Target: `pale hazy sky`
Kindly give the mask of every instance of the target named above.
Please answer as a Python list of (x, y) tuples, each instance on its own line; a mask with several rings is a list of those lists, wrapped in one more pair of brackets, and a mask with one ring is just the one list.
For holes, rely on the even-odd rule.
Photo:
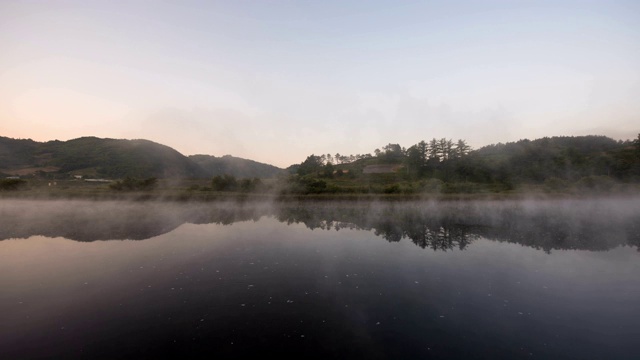
[(0, 135), (42, 141), (90, 136), (121, 138), (143, 138), (169, 145), (186, 155), (201, 153), (219, 156), (230, 154), (284, 167), (304, 160), (310, 153), (366, 154), (390, 142), (407, 147), (432, 137), (463, 138), (476, 148), (493, 143), (546, 136), (600, 134), (619, 139), (634, 139), (640, 131), (640, 1), (363, 1), (0, 1)]

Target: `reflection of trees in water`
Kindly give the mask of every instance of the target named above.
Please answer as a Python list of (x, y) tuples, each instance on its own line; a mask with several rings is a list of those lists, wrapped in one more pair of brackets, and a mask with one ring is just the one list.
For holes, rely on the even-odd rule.
[(334, 230), (355, 229), (370, 231), (390, 242), (408, 239), (423, 249), (441, 250), (464, 249), (480, 237), (503, 242), (517, 243), (549, 252), (556, 249), (608, 250), (621, 245), (640, 247), (640, 205), (620, 209), (613, 203), (604, 203), (589, 207), (581, 203), (560, 206), (553, 202), (533, 202), (534, 206), (511, 202), (453, 202), (431, 203), (408, 202), (388, 203), (357, 202), (285, 203), (276, 205), (264, 203), (209, 203), (187, 204), (145, 202), (137, 203), (115, 202), (37, 202), (19, 201), (7, 206), (0, 206), (0, 239), (23, 238), (38, 235), (84, 241), (115, 239), (147, 239), (172, 231), (184, 223), (205, 224), (213, 223), (227, 225), (242, 221), (256, 221), (265, 216), (271, 216), (286, 224), (301, 223), (310, 229)]
[(294, 207), (280, 207), (277, 217), (281, 222), (291, 223), (302, 223), (310, 229), (337, 230), (346, 229), (357, 229), (370, 231), (390, 242), (397, 242), (407, 238), (423, 249), (428, 248), (445, 251), (455, 248), (463, 250), (479, 236), (472, 232), (472, 227), (450, 223), (444, 219), (436, 217), (425, 217), (418, 212), (399, 209), (395, 207), (383, 208), (373, 208), (359, 204), (355, 205), (347, 204), (335, 205), (327, 208), (327, 205)]
[(607, 250), (620, 246), (634, 246), (640, 250), (640, 208), (634, 206), (630, 212), (616, 212), (607, 207), (581, 208), (582, 203), (575, 203), (576, 208), (569, 206), (560, 207), (552, 201), (537, 207), (526, 207), (516, 202), (469, 202), (426, 204), (422, 203), (354, 204), (349, 203), (304, 205), (280, 208), (277, 217), (280, 221), (288, 223), (302, 223), (311, 229), (337, 229), (346, 228), (368, 230), (390, 242), (397, 242), (407, 238), (420, 247), (444, 251), (456, 248), (463, 250), (474, 241), (481, 237), (496, 241), (515, 243), (542, 250), (548, 253), (555, 249), (577, 249), (598, 251)]
[(381, 219), (379, 223), (373, 225), (375, 234), (382, 237), (391, 242), (399, 241), (405, 238), (411, 239), (413, 243), (424, 249), (427, 248), (444, 251), (456, 248), (463, 250), (473, 241), (479, 237), (475, 234), (470, 232), (470, 228), (466, 226), (458, 226), (454, 224), (449, 224), (440, 219), (426, 218), (421, 218), (408, 213), (399, 221), (395, 220)]
[(406, 236), (412, 240), (417, 245), (424, 249), (428, 247), (434, 250), (446, 250), (456, 248), (463, 250), (473, 241), (477, 239), (478, 235), (471, 232), (465, 227), (448, 227), (442, 226), (437, 229), (430, 229), (427, 225), (423, 225), (420, 229), (410, 229), (409, 231), (405, 231)]
[(536, 214), (522, 217), (509, 216), (490, 227), (485, 228), (480, 232), (481, 236), (498, 241), (516, 243), (542, 250), (548, 253), (555, 249), (576, 250), (606, 251), (619, 246), (636, 246), (640, 251), (640, 232), (638, 226), (640, 222), (640, 216), (635, 216), (627, 220), (613, 219), (569, 218), (552, 214)]

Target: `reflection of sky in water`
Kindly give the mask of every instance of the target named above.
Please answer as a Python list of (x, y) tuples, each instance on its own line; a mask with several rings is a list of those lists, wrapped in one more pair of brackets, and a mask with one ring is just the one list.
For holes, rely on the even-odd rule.
[(185, 224), (172, 231), (145, 241), (102, 241), (85, 243), (56, 238), (35, 237), (0, 242), (0, 306), (3, 310), (0, 331), (0, 345), (11, 358), (46, 356), (103, 358), (124, 357), (140, 358), (254, 355), (374, 357), (453, 357), (558, 358), (632, 358), (640, 354), (637, 347), (640, 294), (640, 253), (633, 247), (618, 247), (610, 251), (556, 250), (550, 254), (517, 244), (494, 242), (480, 237), (464, 250), (432, 251), (416, 247), (411, 241), (387, 242), (365, 230), (311, 230), (302, 224), (287, 225), (269, 217), (256, 221), (244, 221), (225, 226), (214, 224)]

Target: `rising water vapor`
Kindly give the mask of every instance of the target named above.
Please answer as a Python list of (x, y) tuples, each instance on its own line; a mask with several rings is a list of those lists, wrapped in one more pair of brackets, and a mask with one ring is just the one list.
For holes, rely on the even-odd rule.
[(198, 224), (212, 223), (229, 225), (241, 221), (257, 221), (264, 217), (274, 218), (286, 224), (303, 223), (308, 229), (339, 230), (347, 228), (372, 231), (377, 235), (392, 242), (408, 239), (421, 247), (437, 250), (464, 249), (479, 238), (518, 243), (547, 251), (555, 249), (607, 250), (621, 245), (640, 246), (640, 201), (636, 198), (619, 199), (468, 201), (442, 201), (384, 202), (378, 201), (344, 202), (241, 202), (229, 201), (205, 203), (105, 201), (100, 202), (76, 200), (68, 201), (7, 200), (0, 203), (0, 240), (35, 236), (60, 237), (81, 241), (110, 240), (143, 240), (167, 233), (187, 223)]

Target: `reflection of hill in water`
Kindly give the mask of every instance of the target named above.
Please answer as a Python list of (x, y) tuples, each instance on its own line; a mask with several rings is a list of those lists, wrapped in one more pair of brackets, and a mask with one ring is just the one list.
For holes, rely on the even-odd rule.
[(208, 223), (229, 224), (240, 221), (257, 220), (264, 216), (272, 216), (284, 223), (302, 223), (310, 229), (338, 230), (346, 228), (368, 230), (391, 242), (409, 239), (422, 248), (437, 250), (464, 249), (480, 237), (498, 241), (517, 243), (549, 252), (555, 249), (607, 250), (621, 245), (640, 246), (640, 201), (632, 200), (568, 201), (536, 201), (526, 202), (504, 201), (477, 201), (429, 203), (409, 202), (386, 203), (358, 202), (334, 202), (281, 204), (275, 207), (265, 204), (208, 203), (190, 204), (152, 202), (20, 201), (4, 202), (0, 207), (0, 239), (25, 238), (36, 235), (66, 238), (79, 241), (119, 239), (148, 239), (171, 231), (185, 223), (204, 224)]
[(204, 204), (188, 204), (153, 202), (125, 202), (55, 201), (13, 201), (9, 207), (5, 202), (0, 207), (0, 239), (17, 238), (26, 238), (36, 235), (51, 237), (61, 237), (78, 241), (115, 240), (144, 240), (170, 232), (185, 223), (205, 224), (210, 223), (230, 224), (242, 220), (259, 219), (261, 215), (255, 215), (259, 208), (249, 207), (245, 208), (221, 203), (213, 206)]
[(420, 203), (391, 203), (383, 206), (365, 205), (354, 206), (347, 204), (343, 206), (319, 205), (310, 209), (306, 207), (282, 209), (279, 216), (280, 221), (304, 223), (308, 228), (333, 229), (338, 230), (345, 227), (369, 230), (391, 242), (407, 238), (419, 246), (436, 250), (463, 249), (475, 240), (481, 237), (496, 241), (516, 243), (550, 252), (555, 249), (607, 250), (623, 245), (640, 247), (640, 202), (629, 200), (615, 200), (593, 201), (577, 200), (573, 201), (533, 201), (529, 202), (499, 201)]

